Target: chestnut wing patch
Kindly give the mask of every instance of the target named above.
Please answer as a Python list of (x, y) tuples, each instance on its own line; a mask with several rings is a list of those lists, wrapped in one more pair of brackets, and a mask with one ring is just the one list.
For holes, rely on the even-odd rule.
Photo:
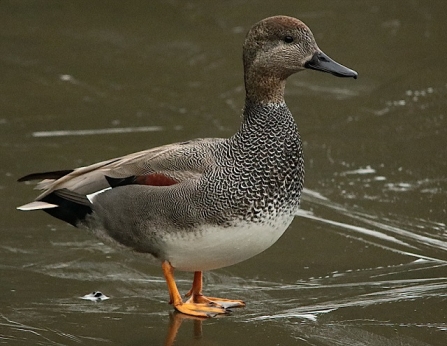
[(168, 186), (173, 185), (178, 183), (178, 181), (172, 178), (161, 173), (152, 173), (152, 174), (137, 176), (132, 176), (124, 178), (114, 178), (106, 176), (107, 181), (112, 188), (119, 187), (117, 186), (122, 186), (134, 184), (140, 185), (159, 186)]
[(178, 181), (177, 181), (172, 178), (160, 173), (154, 173), (147, 175), (139, 176), (135, 178), (136, 183), (141, 185), (162, 186), (168, 186), (173, 185), (178, 183)]

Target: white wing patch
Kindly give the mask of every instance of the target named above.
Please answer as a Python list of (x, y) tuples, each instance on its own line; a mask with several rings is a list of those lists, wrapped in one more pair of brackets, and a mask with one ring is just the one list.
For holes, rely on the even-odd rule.
[(93, 201), (96, 195), (100, 194), (108, 190), (112, 189), (113, 188), (109, 187), (98, 191), (91, 194), (86, 195), (87, 199), (93, 204)]

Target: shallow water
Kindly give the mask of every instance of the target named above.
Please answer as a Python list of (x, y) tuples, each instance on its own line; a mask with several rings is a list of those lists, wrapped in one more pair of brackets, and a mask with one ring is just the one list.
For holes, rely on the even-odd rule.
[[(0, 246), (0, 345), (99, 345), (103, 344), (150, 345), (445, 345), (447, 341), (447, 90), (445, 28), (446, 1), (361, 1), (282, 1), (280, 5), (270, 1), (232, 1), (213, 4), (203, 1), (107, 2), (107, 6), (85, 1), (0, 1), (0, 134), (1, 241)], [(198, 137), (227, 137), (238, 128), (243, 100), (241, 45), (246, 31), (256, 20), (279, 13), (297, 16), (310, 26), (320, 46), (330, 57), (360, 72), (356, 82), (310, 71), (293, 76), (287, 84), (287, 102), (296, 119), (305, 144), (306, 166), (306, 188), (300, 213), (284, 236), (268, 251), (241, 264), (204, 274), (206, 294), (244, 299), (248, 306), (226, 317), (200, 321), (182, 318), (167, 303), (167, 289), (159, 268), (104, 246), (94, 238), (42, 213), (20, 213), (15, 208), (36, 196), (31, 185), (17, 184), (15, 179), (30, 172), (74, 167), (166, 143)], [(183, 293), (189, 289), (192, 274), (179, 272), (176, 277)], [(83, 296), (94, 291), (101, 291), (111, 299), (99, 302), (83, 300)]]

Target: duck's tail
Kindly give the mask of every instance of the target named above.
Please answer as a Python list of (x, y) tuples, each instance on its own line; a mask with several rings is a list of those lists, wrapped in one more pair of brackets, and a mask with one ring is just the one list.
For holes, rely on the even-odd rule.
[[(27, 211), (42, 210), (51, 215), (52, 216), (78, 227), (92, 211), (91, 201), (85, 196), (66, 189), (58, 189), (48, 194), (37, 200), (21, 206), (17, 207), (18, 210)], [(32, 173), (17, 180), (20, 182), (45, 179), (56, 180), (72, 172), (72, 170), (65, 170), (63, 171), (59, 171), (40, 173)]]

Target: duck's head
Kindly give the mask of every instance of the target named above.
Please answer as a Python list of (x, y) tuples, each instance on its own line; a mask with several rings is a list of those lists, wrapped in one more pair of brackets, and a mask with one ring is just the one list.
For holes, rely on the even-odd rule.
[[(298, 19), (286, 16), (274, 16), (262, 20), (254, 25), (247, 34), (243, 48), (243, 55), (247, 96), (254, 99), (261, 97), (259, 101), (270, 102), (280, 101), (277, 96), (271, 93), (283, 93), (285, 79), (294, 73), (306, 69), (311, 69), (329, 73), (339, 77), (349, 77), (356, 78), (358, 73), (334, 61), (321, 51), (316, 43), (313, 35), (309, 28)], [(280, 90), (268, 90), (280, 85)], [(271, 95), (261, 95), (266, 93)]]

